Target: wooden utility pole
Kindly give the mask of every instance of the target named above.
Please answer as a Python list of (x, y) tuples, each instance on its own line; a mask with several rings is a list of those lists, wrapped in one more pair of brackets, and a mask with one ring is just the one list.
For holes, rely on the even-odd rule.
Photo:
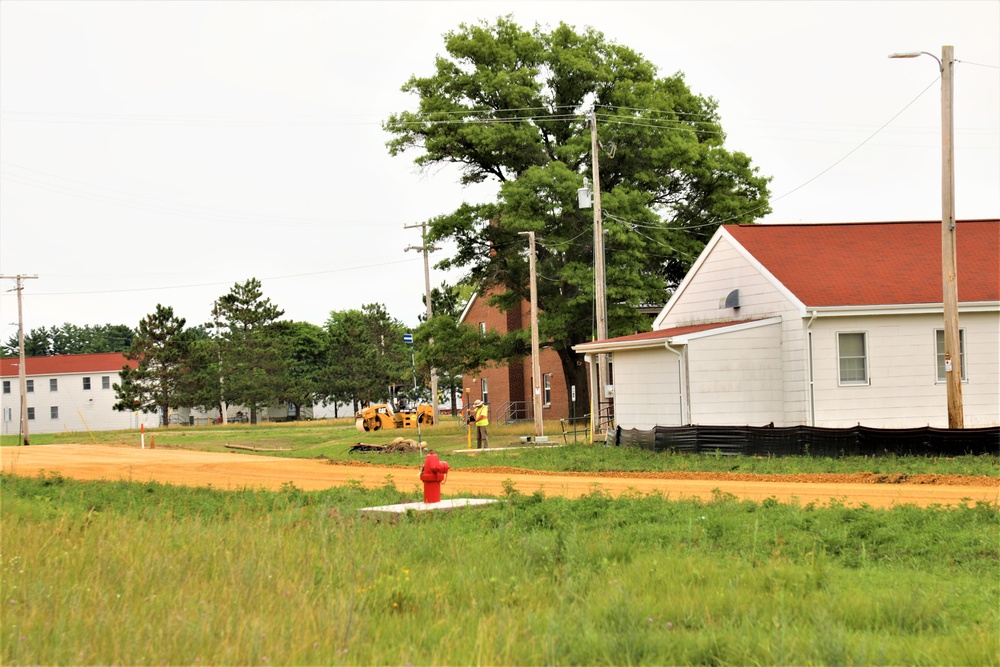
[(961, 376), (962, 364), (960, 332), (958, 320), (957, 267), (957, 250), (955, 212), (954, 150), (953, 137), (953, 92), (954, 50), (953, 46), (943, 46), (941, 60), (930, 52), (918, 51), (889, 54), (891, 58), (915, 58), (925, 54), (938, 61), (941, 77), (942, 167), (942, 269), (945, 358), (945, 374), (947, 397), (948, 427), (956, 429), (964, 428)]
[(538, 308), (537, 302), (536, 261), (535, 236), (534, 230), (520, 233), (529, 237), (530, 306), (531, 330), (533, 409), (535, 433), (536, 438), (544, 436), (544, 427), (542, 413), (542, 383), (539, 354)]
[(37, 279), (38, 275), (23, 275), (19, 274), (15, 276), (0, 276), (0, 279), (16, 279), (16, 285), (18, 308), (18, 331), (19, 353), (19, 382), (20, 404), (20, 430), (23, 437), (22, 444), (26, 446), (30, 444), (27, 398), (26, 369), (24, 339), (22, 296), (23, 288), (22, 281), (26, 279)]
[[(426, 319), (430, 320), (432, 316), (432, 308), (429, 261), (429, 253), (437, 248), (428, 245), (426, 240), (427, 232), (427, 224), (425, 220), (419, 225), (404, 225), (404, 229), (421, 228), (422, 232), (422, 244), (418, 246), (408, 246), (405, 251), (414, 250), (421, 251), (423, 255), (424, 267)], [(431, 400), (433, 415), (433, 423), (438, 424), (439, 418), (438, 383), (436, 369), (432, 367), (430, 371), (431, 393)], [(433, 346), (433, 339), (429, 342)]]
[(962, 360), (958, 316), (957, 271), (957, 243), (956, 239), (953, 122), (953, 86), (954, 50), (952, 46), (942, 46), (941, 71), (942, 161), (942, 261), (945, 358), (945, 374), (946, 378), (949, 428), (956, 429), (964, 428), (962, 392)]
[[(608, 339), (608, 332), (605, 289), (606, 291), (604, 244), (600, 192), (599, 165), (599, 145), (597, 133), (596, 110), (591, 115), (591, 133), (593, 196), (594, 226), (595, 301), (597, 333), (598, 340)], [(593, 428), (593, 435), (598, 435), (600, 431), (600, 402), (605, 386), (609, 384), (608, 361), (607, 353), (598, 352), (597, 357), (598, 370), (597, 377), (597, 386), (592, 388), (591, 405)]]

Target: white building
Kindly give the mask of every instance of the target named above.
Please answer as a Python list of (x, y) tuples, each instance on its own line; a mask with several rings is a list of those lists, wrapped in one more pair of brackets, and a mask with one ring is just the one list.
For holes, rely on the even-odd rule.
[[(64, 355), (27, 358), (25, 371), (29, 434), (40, 433), (115, 430), (137, 428), (141, 425), (150, 428), (160, 425), (158, 415), (139, 412), (119, 412), (112, 409), (117, 400), (112, 386), (120, 381), (120, 372), (124, 365), (136, 366), (119, 353)], [(18, 434), (20, 430), (20, 403), (19, 358), (0, 359), (0, 381), (2, 385), (0, 396), (0, 431), (5, 435)]]
[[(141, 425), (147, 429), (160, 427), (160, 412), (116, 412), (113, 407), (117, 400), (113, 385), (120, 382), (120, 372), (125, 364), (135, 368), (138, 363), (128, 360), (120, 353), (65, 355), (25, 358), (29, 434), (41, 433), (138, 429)], [(0, 396), (0, 434), (15, 435), (20, 432), (20, 407), (19, 362), (17, 358), (0, 359), (0, 381), (2, 385)], [(219, 411), (183, 408), (170, 411), (170, 424), (187, 425), (201, 425), (218, 422)], [(260, 409), (259, 416), (260, 421), (276, 421), (294, 418), (294, 408), (280, 403)], [(333, 405), (318, 404), (302, 408), (302, 419), (333, 419)], [(246, 421), (249, 417), (249, 409), (233, 405), (227, 407), (228, 422)], [(350, 406), (339, 406), (340, 417), (354, 417)]]
[[(753, 425), (841, 427), (861, 425), (885, 428), (948, 426), (944, 375), (941, 222), (766, 225), (730, 225), (720, 227), (653, 324), (653, 331), (575, 346), (589, 361), (596, 352), (612, 353), (615, 423), (626, 428), (687, 425)], [(957, 226), (957, 273), (964, 421), (966, 428), (1000, 425), (1000, 220), (960, 221)]]

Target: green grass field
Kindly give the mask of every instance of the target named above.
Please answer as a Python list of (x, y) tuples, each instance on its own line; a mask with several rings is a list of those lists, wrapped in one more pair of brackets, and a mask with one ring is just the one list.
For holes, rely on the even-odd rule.
[(721, 494), (711, 502), (669, 501), (653, 496), (613, 499), (598, 493), (573, 501), (512, 493), (496, 506), (442, 515), (410, 515), (385, 524), (358, 516), (361, 507), (415, 499), (390, 485), (371, 491), (353, 485), (322, 492), (190, 489), (149, 483), (72, 481), (57, 477), (0, 477), (3, 507), (0, 651), (2, 664), (236, 665), (423, 664), (549, 665), (566, 664), (790, 664), (997, 665), (1000, 618), (1000, 514), (995, 507), (860, 509), (740, 502)]
[[(740, 501), (719, 492), (712, 501), (674, 501), (656, 495), (613, 498), (598, 492), (575, 501), (516, 493), (514, 480), (497, 505), (440, 515), (405, 515), (390, 523), (360, 517), (359, 508), (418, 500), (417, 491), (387, 485), (373, 490), (350, 485), (321, 492), (201, 489), (132, 482), (80, 482), (53, 476), (26, 478), (0, 474), (0, 664), (379, 665), (775, 664), (1000, 665), (1000, 513), (996, 506), (872, 509)], [(786, 474), (825, 472), (928, 473), (1000, 476), (999, 457), (765, 458), (656, 454), (636, 449), (579, 444), (558, 448), (522, 448), (473, 456), (448, 455), (453, 467), (492, 465), (575, 471), (644, 470), (733, 471)], [(268, 456), (318, 457), (417, 466), (420, 454), (348, 453), (358, 441), (383, 444), (409, 430), (362, 434), (346, 422), (160, 429), (145, 434), (160, 446), (225, 452), (226, 444), (286, 450)], [(31, 443), (86, 442), (138, 446), (137, 433), (33, 435)], [(423, 440), (442, 453), (465, 447), (465, 432), (454, 422), (423, 429)], [(494, 429), (493, 442), (518, 443), (517, 427)]]

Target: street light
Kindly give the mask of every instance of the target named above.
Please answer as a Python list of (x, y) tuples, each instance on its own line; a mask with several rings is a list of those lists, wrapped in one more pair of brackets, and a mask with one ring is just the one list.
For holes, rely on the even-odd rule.
[(953, 46), (943, 46), (941, 59), (926, 51), (894, 53), (889, 58), (915, 58), (926, 54), (938, 62), (941, 78), (942, 158), (942, 267), (946, 381), (948, 410), (948, 426), (955, 429), (964, 428), (961, 377), (962, 367), (958, 319), (957, 270), (957, 252), (954, 195), (955, 190), (954, 171), (953, 87), (954, 51)]

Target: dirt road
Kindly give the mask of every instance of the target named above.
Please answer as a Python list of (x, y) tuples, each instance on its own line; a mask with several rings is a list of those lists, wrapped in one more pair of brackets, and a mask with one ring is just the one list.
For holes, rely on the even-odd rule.
[[(576, 497), (600, 489), (612, 494), (657, 492), (671, 498), (711, 498), (714, 490), (757, 501), (772, 497), (784, 502), (828, 504), (833, 498), (849, 506), (887, 507), (900, 504), (929, 505), (955, 505), (982, 502), (1000, 503), (1000, 478), (955, 476), (817, 475), (771, 476), (713, 473), (621, 473), (609, 474), (541, 473), (510, 468), (487, 467), (452, 471), (442, 490), (444, 498), (473, 494), (502, 495), (507, 479), (522, 493), (529, 494), (539, 491), (548, 496)], [(384, 485), (389, 479), (401, 490), (419, 489), (418, 468), (331, 463), (323, 460), (274, 458), (242, 453), (213, 453), (172, 449), (146, 449), (92, 445), (47, 445), (0, 448), (0, 471), (30, 477), (44, 471), (76, 479), (133, 480), (230, 489), (248, 487), (278, 489), (287, 481), (304, 490), (319, 490), (354, 482), (370, 488)]]

